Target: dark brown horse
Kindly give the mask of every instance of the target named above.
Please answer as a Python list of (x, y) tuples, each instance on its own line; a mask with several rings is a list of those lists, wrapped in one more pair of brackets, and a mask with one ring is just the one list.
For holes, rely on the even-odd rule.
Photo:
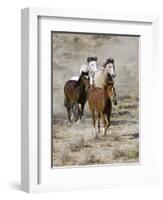
[[(84, 107), (87, 100), (88, 94), (88, 90), (90, 83), (89, 79), (88, 72), (82, 72), (80, 76), (78, 81), (74, 80), (71, 80), (67, 81), (64, 87), (64, 95), (65, 97), (64, 104), (67, 110), (68, 115), (68, 119), (70, 123), (71, 121), (72, 115), (75, 115), (75, 121), (82, 118), (84, 111)], [(81, 107), (80, 109), (79, 105), (80, 103)]]
[[(110, 124), (110, 119), (112, 108), (111, 98), (114, 94), (114, 92), (113, 88), (114, 82), (111, 75), (109, 73), (108, 75), (108, 79), (105, 85), (104, 85), (103, 89), (101, 88), (94, 87), (90, 89), (89, 93), (88, 102), (92, 115), (94, 130), (95, 130), (96, 138), (98, 138), (98, 133), (100, 133), (100, 119), (102, 118), (104, 126), (104, 136), (106, 136), (107, 130), (109, 128)], [(97, 113), (98, 123), (98, 132), (97, 134), (96, 127), (96, 115)]]

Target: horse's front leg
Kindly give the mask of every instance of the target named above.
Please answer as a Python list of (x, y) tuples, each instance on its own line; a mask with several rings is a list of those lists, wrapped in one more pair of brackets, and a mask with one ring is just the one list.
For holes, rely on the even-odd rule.
[(104, 126), (104, 136), (106, 136), (107, 130), (107, 122), (106, 118), (104, 114), (102, 114), (102, 118)]
[(81, 110), (80, 117), (80, 121), (82, 118), (84, 113), (84, 109), (85, 103), (83, 104), (81, 104)]
[(96, 111), (92, 110), (92, 117), (94, 129), (95, 135), (95, 139), (98, 139), (98, 132), (96, 130), (96, 119), (95, 112)]
[(117, 105), (117, 100), (115, 88), (113, 85), (113, 101), (114, 105)]
[(100, 134), (100, 114), (98, 112), (98, 134)]
[(80, 110), (79, 106), (77, 102), (75, 102), (75, 121), (79, 121), (78, 120), (80, 116), (81, 111)]
[(106, 136), (108, 128), (109, 128), (110, 124), (110, 114), (106, 116), (106, 124), (104, 136)]
[(67, 110), (69, 123), (71, 123), (71, 108), (69, 107), (67, 107)]
[(72, 122), (75, 116), (76, 116), (75, 111), (76, 113), (76, 109), (75, 104), (72, 104), (71, 113), (71, 118)]

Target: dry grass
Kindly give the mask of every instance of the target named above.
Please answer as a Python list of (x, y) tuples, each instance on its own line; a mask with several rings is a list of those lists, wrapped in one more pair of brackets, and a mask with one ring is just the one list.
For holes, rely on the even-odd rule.
[(97, 155), (94, 155), (96, 154), (90, 151), (88, 151), (85, 156), (85, 158), (82, 164), (85, 165), (97, 164), (101, 164), (102, 163), (100, 159), (100, 158), (97, 157)]
[(79, 137), (81, 138), (75, 139), (74, 140), (70, 142), (69, 147), (71, 152), (77, 152), (81, 150), (81, 147), (82, 149), (85, 145), (85, 142), (83, 137)]
[(121, 141), (122, 140), (121, 136), (117, 135), (113, 135), (113, 141)]
[(114, 161), (115, 160), (116, 160), (123, 157), (126, 157), (126, 152), (123, 150), (118, 149), (114, 149), (112, 153)]
[(133, 148), (135, 147), (131, 148), (127, 150), (125, 149), (126, 150), (118, 149), (114, 149), (112, 153), (113, 158), (114, 160), (121, 159), (130, 160), (134, 159), (138, 159), (139, 157), (139, 149), (137, 147)]
[(61, 154), (61, 160), (63, 165), (71, 159), (69, 147), (68, 149), (68, 146), (66, 146), (62, 149)]
[(95, 135), (92, 132), (92, 123), (91, 119), (85, 120), (81, 120), (80, 124), (71, 124), (67, 129), (67, 121), (60, 126), (59, 122), (55, 124), (55, 129), (57, 132), (57, 138), (54, 137), (54, 145), (53, 150), (54, 154), (54, 166), (69, 166), (101, 164), (129, 163), (135, 163), (139, 161), (139, 133), (136, 138), (132, 136), (138, 131), (138, 124), (130, 123), (130, 121), (121, 120), (123, 116), (118, 118), (117, 115), (111, 118), (114, 122), (110, 127), (108, 131), (107, 137), (103, 138), (103, 134), (99, 134), (99, 139), (97, 140), (94, 139)]

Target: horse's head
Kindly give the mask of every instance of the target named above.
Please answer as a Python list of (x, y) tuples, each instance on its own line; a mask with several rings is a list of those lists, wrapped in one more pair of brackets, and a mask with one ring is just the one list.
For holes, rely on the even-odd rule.
[(114, 59), (112, 58), (108, 58), (110, 59), (107, 59), (103, 66), (106, 72), (109, 73), (114, 79), (116, 77), (115, 68)]
[(90, 73), (94, 73), (97, 69), (97, 57), (88, 57), (87, 60), (89, 71)]
[(107, 77), (106, 86), (105, 84), (104, 89), (108, 90), (107, 91), (107, 95), (113, 100), (114, 105), (117, 105), (117, 99), (114, 86), (114, 81), (112, 75), (109, 73)]
[(80, 79), (80, 83), (84, 85), (86, 90), (87, 91), (90, 85), (90, 83), (89, 72), (83, 72), (83, 70), (79, 78)]
[(90, 80), (90, 84), (93, 85), (95, 72), (97, 71), (97, 57), (88, 57), (87, 59), (89, 74)]

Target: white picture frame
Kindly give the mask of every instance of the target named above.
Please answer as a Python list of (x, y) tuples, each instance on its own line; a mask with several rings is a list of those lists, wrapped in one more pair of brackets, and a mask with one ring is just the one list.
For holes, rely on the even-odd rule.
[[(157, 121), (154, 115), (157, 112), (151, 107), (152, 118), (150, 120), (149, 112), (150, 104), (156, 101), (153, 97), (149, 102), (145, 102), (150, 96), (150, 92), (148, 89), (148, 84), (152, 77), (153, 70), (155, 70), (155, 80), (151, 87), (155, 87), (157, 83), (158, 63), (158, 16), (142, 16), (123, 14), (119, 14), (99, 12), (94, 12), (70, 10), (59, 10), (43, 8), (26, 8), (22, 9), (21, 24), (21, 55), (21, 62), (22, 70), (21, 75), (22, 79), (21, 83), (22, 101), (21, 145), (21, 184), (22, 190), (27, 192), (48, 191), (55, 191), (77, 189), (88, 189), (103, 188), (119, 186), (134, 185), (155, 184), (159, 182), (159, 131), (157, 125)], [(50, 83), (48, 79), (50, 80), (50, 52), (49, 40), (45, 38), (47, 42), (47, 52), (40, 50), (40, 39), (43, 40), (42, 36), (39, 38), (39, 30), (46, 34), (48, 30), (73, 31), (82, 31), (85, 24), (91, 23), (96, 25), (96, 29), (92, 24), (92, 29), (87, 28), (88, 31), (98, 31), (98, 25), (105, 23), (107, 25), (109, 22), (114, 24), (115, 27), (112, 33), (129, 34), (144, 34), (144, 42), (141, 43), (141, 68), (140, 72), (141, 94), (143, 93), (141, 100), (141, 114), (140, 119), (142, 132), (141, 135), (141, 162), (137, 165), (109, 166), (91, 167), (58, 169), (55, 171), (51, 168), (49, 151), (50, 147), (50, 122), (45, 120), (40, 116), (45, 115), (49, 121), (51, 116), (49, 112), (50, 108)], [(45, 59), (40, 61), (39, 58), (40, 52), (44, 54)], [(46, 131), (49, 134), (40, 134), (43, 128), (48, 127)], [(48, 110), (40, 110), (46, 103)], [(78, 23), (78, 29), (75, 30), (75, 23)], [(109, 33), (107, 28), (101, 31)], [(44, 71), (40, 75), (40, 68)], [(124, 30), (123, 25), (129, 28)], [(42, 64), (48, 68), (40, 67)], [(155, 94), (159, 93), (156, 88)], [(40, 119), (43, 125), (40, 126)], [(67, 22), (70, 22), (68, 27)], [(148, 76), (145, 75), (147, 71)], [(60, 20), (58, 24), (57, 20)], [(44, 41), (43, 45), (46, 45)]]

